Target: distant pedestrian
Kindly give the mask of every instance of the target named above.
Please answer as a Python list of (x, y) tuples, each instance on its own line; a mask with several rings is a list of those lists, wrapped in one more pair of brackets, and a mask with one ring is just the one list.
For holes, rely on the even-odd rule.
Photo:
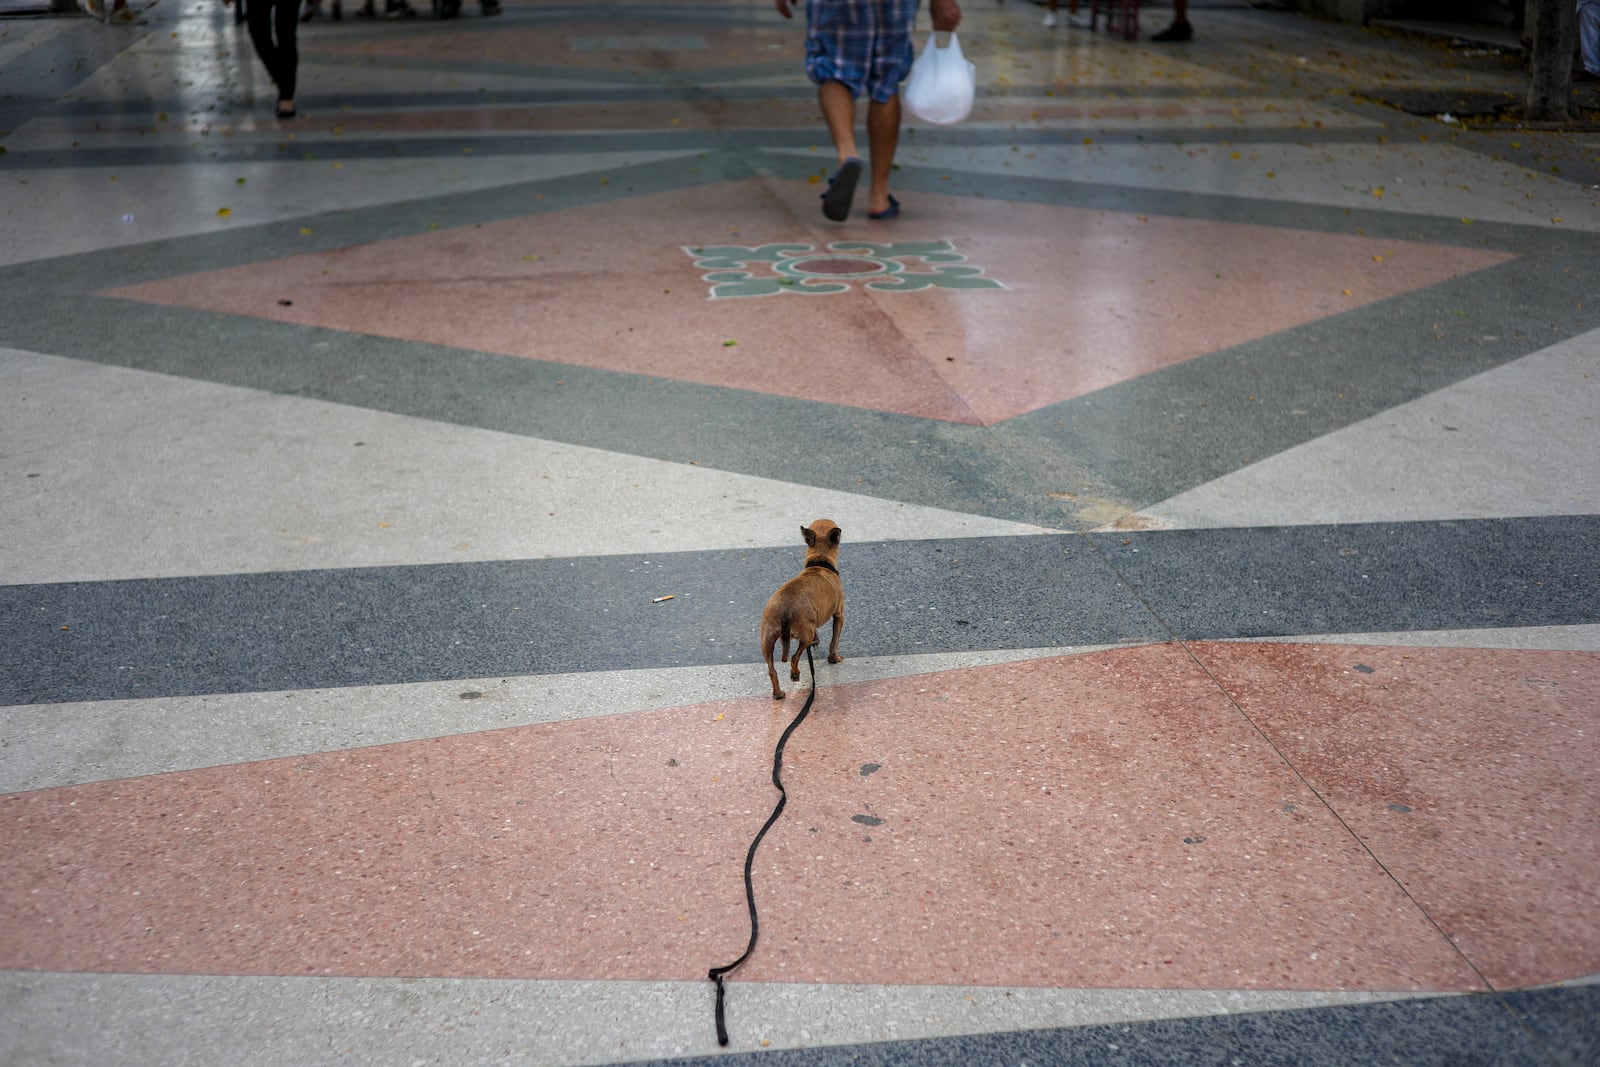
[(130, 25), (143, 24), (144, 20), (137, 15), (128, 4), (126, 0), (111, 0), (109, 7), (104, 0), (79, 0), (80, 9), (94, 17), (114, 25)]
[(257, 53), (278, 90), (276, 117), (282, 121), (296, 117), (295, 96), (298, 59), (296, 35), (298, 20), (297, 0), (247, 0), (247, 20), (249, 33)]
[[(1091, 28), (1092, 21), (1088, 15), (1083, 14), (1080, 10), (1080, 0), (1069, 0), (1068, 7), (1068, 15), (1064, 21), (1065, 25), (1076, 28)], [(1044, 28), (1054, 28), (1063, 22), (1059, 16), (1059, 0), (1048, 0), (1046, 13), (1043, 19)]]
[(1151, 36), (1151, 41), (1164, 43), (1188, 41), (1193, 35), (1191, 26), (1187, 18), (1188, 0), (1173, 0), (1174, 16), (1172, 23), (1164, 30)]
[[(306, 0), (300, 16), (302, 22), (310, 22), (321, 13), (321, 0)], [(341, 21), (343, 12), (341, 0), (331, 0), (331, 18), (335, 21)]]
[[(807, 35), (805, 64), (809, 78), (817, 85), (819, 102), (839, 163), (822, 198), (824, 215), (837, 222), (848, 218), (855, 189), (863, 170), (854, 130), (856, 97), (868, 95), (867, 126), (870, 150), (869, 219), (890, 219), (899, 213), (899, 202), (890, 192), (889, 183), (901, 124), (900, 82), (907, 77), (915, 57), (911, 36), (919, 0), (806, 0)], [(938, 32), (954, 32), (962, 16), (957, 0), (929, 0), (933, 27)], [(777, 12), (790, 19), (793, 0), (774, 0)]]
[(1577, 0), (1577, 19), (1582, 65), (1574, 75), (1574, 80), (1581, 82), (1600, 82), (1600, 0)]

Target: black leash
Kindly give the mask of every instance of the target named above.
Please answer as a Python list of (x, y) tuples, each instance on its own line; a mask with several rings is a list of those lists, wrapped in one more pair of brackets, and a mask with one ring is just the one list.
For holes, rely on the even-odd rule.
[(752, 953), (758, 937), (758, 923), (752, 877), (752, 866), (759, 845), (765, 835), (778, 819), (786, 804), (787, 796), (780, 777), (783, 751), (791, 735), (805, 718), (812, 706), (816, 693), (815, 672), (811, 646), (806, 649), (811, 678), (811, 689), (802, 709), (781, 735), (775, 749), (772, 780), (780, 795), (773, 811), (750, 845), (744, 868), (744, 880), (751, 927), (750, 939), (743, 954), (730, 964), (709, 970), (709, 978), (716, 983), (715, 1020), (719, 1045), (728, 1046), (729, 1040), (724, 1014), (724, 976), (739, 967)]

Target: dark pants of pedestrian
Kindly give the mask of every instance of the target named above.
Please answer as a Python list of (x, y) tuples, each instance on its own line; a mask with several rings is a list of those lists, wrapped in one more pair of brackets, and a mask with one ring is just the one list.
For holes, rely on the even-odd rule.
[(280, 100), (293, 100), (295, 93), (298, 58), (296, 40), (298, 17), (298, 5), (296, 0), (248, 0), (247, 15), (249, 33), (255, 48), (269, 75), (276, 84)]

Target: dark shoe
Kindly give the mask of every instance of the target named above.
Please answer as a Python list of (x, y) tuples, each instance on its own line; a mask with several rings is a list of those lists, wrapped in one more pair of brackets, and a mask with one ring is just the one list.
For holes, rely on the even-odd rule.
[(404, 0), (387, 0), (384, 14), (385, 18), (395, 20), (416, 17), (416, 11)]
[(850, 157), (843, 162), (829, 180), (828, 188), (821, 197), (823, 201), (822, 209), (825, 216), (834, 221), (845, 221), (849, 216), (854, 192), (863, 168), (863, 161), (856, 157)]
[(891, 194), (889, 198), (889, 207), (882, 211), (869, 211), (868, 215), (869, 219), (876, 220), (886, 220), (894, 218), (900, 213), (900, 202)]
[(1192, 27), (1186, 20), (1181, 22), (1175, 21), (1165, 30), (1153, 35), (1150, 39), (1154, 42), (1178, 42), (1187, 41), (1192, 38)]
[(297, 113), (295, 107), (292, 103), (286, 103), (280, 101), (276, 109), (276, 117), (280, 120), (287, 120), (294, 119)]
[(502, 10), (500, 0), (483, 0), (481, 7), (481, 12), (484, 17), (491, 16), (500, 14)]

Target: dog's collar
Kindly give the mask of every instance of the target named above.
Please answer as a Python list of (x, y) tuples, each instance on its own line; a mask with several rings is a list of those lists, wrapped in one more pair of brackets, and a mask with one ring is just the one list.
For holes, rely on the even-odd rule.
[(831, 563), (822, 559), (817, 559), (806, 562), (806, 569), (817, 567), (832, 571), (836, 576), (839, 573), (836, 567)]

